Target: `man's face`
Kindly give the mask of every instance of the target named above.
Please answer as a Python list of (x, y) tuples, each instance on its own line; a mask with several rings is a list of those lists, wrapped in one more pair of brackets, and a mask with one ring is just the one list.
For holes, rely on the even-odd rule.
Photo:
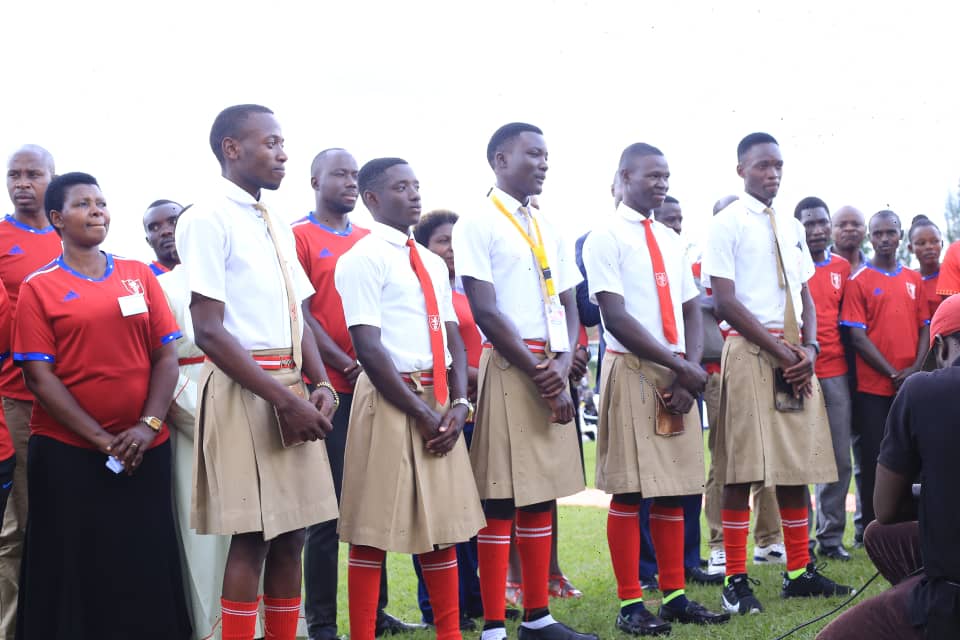
[(665, 157), (660, 155), (646, 155), (633, 158), (628, 168), (621, 172), (624, 201), (641, 213), (645, 214), (662, 205), (667, 194), (669, 186), (669, 168)]
[(399, 164), (391, 167), (384, 172), (384, 187), (376, 195), (379, 205), (376, 217), (382, 223), (405, 231), (418, 222), (421, 214), (421, 200), (419, 192), (419, 182), (409, 164)]
[(101, 244), (106, 237), (110, 222), (110, 218), (105, 199), (97, 185), (80, 184), (68, 188), (65, 194), (63, 210), (59, 212), (53, 211), (51, 217), (54, 224), (59, 230), (64, 241), (80, 247), (92, 247)]
[(857, 249), (861, 246), (866, 234), (866, 227), (863, 214), (852, 207), (843, 207), (834, 213), (832, 223), (833, 244), (840, 250), (847, 252)]
[(159, 261), (166, 263), (178, 263), (179, 259), (174, 239), (176, 224), (183, 208), (174, 203), (168, 203), (151, 208), (144, 215), (143, 222), (146, 234), (146, 240), (153, 250)]
[(682, 229), (682, 221), (683, 219), (681, 207), (678, 203), (669, 202), (665, 202), (654, 211), (655, 219), (673, 230), (679, 235)]
[(32, 151), (21, 151), (14, 154), (10, 159), (7, 170), (7, 187), (9, 196), (17, 212), (28, 214), (35, 214), (43, 211), (43, 203), (46, 189), (52, 178), (51, 171), (48, 161), (41, 155)]
[(546, 144), (543, 135), (527, 131), (521, 133), (508, 142), (504, 150), (496, 154), (495, 161), (498, 175), (514, 190), (526, 196), (537, 195), (542, 192), (543, 185), (548, 167), (547, 161), (548, 155)]
[(901, 227), (898, 221), (892, 217), (887, 215), (872, 217), (869, 227), (870, 237), (870, 241), (877, 257), (889, 259), (896, 255), (902, 233)]
[(257, 191), (263, 188), (273, 190), (278, 188), (285, 174), (284, 166), (287, 158), (283, 148), (284, 140), (279, 124), (273, 114), (263, 113), (253, 113), (246, 118), (236, 139), (230, 138), (225, 150), (225, 155), (228, 161), (232, 161), (234, 174), (241, 183), (240, 186), (248, 191)]
[(761, 143), (753, 146), (747, 150), (737, 168), (738, 175), (744, 180), (745, 191), (764, 202), (770, 202), (775, 198), (778, 192), (783, 170), (783, 162), (779, 147), (776, 143)]
[(830, 239), (831, 233), (831, 220), (827, 211), (822, 206), (810, 209), (805, 209), (800, 212), (800, 221), (804, 227), (806, 235), (806, 242), (810, 251), (814, 253), (819, 253), (825, 250)]
[(358, 170), (357, 162), (351, 154), (345, 151), (333, 151), (324, 155), (317, 168), (316, 174), (312, 176), (311, 183), (317, 194), (318, 208), (322, 202), (327, 208), (339, 213), (346, 214), (354, 210), (358, 196), (358, 186), (357, 182)]

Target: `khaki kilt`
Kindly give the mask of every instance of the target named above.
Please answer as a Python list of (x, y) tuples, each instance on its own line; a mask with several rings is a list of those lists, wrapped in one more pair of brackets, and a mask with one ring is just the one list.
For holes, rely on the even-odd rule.
[(563, 424), (550, 423), (550, 408), (541, 397), (534, 383), (493, 348), (484, 348), (479, 365), (478, 398), (470, 457), (481, 499), (513, 499), (516, 506), (525, 506), (575, 494), (585, 488), (575, 425), (573, 421)]
[[(282, 447), (275, 410), (270, 403), (242, 387), (209, 361), (204, 366), (198, 384), (199, 404), (196, 421), (196, 443), (194, 453), (191, 525), (198, 533), (227, 535), (262, 531), (266, 541), (280, 534), (337, 518), (337, 503), (325, 445), (318, 441), (286, 449)], [(266, 371), (284, 385), (295, 383), (301, 375), (297, 370)], [(263, 351), (263, 355), (283, 354), (279, 351)]]
[(721, 362), (720, 416), (718, 421), (714, 455), (717, 478), (724, 484), (762, 482), (767, 486), (836, 482), (837, 474), (828, 419), (819, 382), (814, 375), (812, 397), (804, 397), (804, 410), (797, 412), (780, 412), (775, 409), (773, 388), (774, 361), (772, 356), (740, 336), (731, 336), (726, 339)]
[[(460, 436), (451, 452), (441, 457), (428, 452), (414, 419), (392, 404), (377, 391), (365, 373), (360, 373), (353, 396), (345, 453), (339, 529), (341, 541), (402, 553), (418, 554), (468, 540), (486, 525), (471, 470), (464, 439)], [(422, 400), (441, 413), (445, 408), (436, 404), (432, 386), (423, 386)]]
[(602, 359), (599, 413), (600, 417), (597, 441), (596, 486), (610, 494), (641, 493), (645, 498), (703, 494), (705, 481), (702, 428), (696, 405), (684, 416), (684, 433), (674, 436), (659, 436), (655, 434), (657, 398), (650, 385), (663, 389), (671, 385), (675, 376), (668, 368), (632, 355), (607, 352)]

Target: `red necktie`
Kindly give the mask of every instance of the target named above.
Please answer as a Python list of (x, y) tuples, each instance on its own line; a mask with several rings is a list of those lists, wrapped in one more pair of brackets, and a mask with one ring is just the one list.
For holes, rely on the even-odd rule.
[(418, 253), (415, 240), (411, 238), (406, 243), (409, 248), (409, 256), (411, 265), (419, 281), (424, 295), (433, 361), (434, 392), (437, 403), (441, 405), (445, 404), (448, 398), (448, 392), (445, 361), (445, 351), (438, 305), (432, 281)]
[(648, 218), (642, 222), (645, 229), (646, 240), (654, 272), (655, 281), (662, 319), (664, 336), (669, 344), (678, 345), (678, 334), (668, 280), (662, 255), (652, 229), (652, 220)]

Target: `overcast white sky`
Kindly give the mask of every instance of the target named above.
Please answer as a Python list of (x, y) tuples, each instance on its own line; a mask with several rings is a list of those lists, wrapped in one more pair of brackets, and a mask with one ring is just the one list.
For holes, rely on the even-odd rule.
[(420, 178), (425, 208), (467, 209), (477, 206), (492, 180), (484, 149), (492, 131), (507, 121), (526, 120), (544, 128), (551, 162), (541, 205), (573, 231), (582, 231), (610, 211), (609, 185), (622, 147), (638, 140), (663, 149), (672, 170), (671, 191), (684, 204), (685, 234), (699, 240), (714, 200), (743, 186), (735, 174), (735, 145), (745, 133), (764, 129), (780, 140), (786, 170), (777, 206), (791, 211), (801, 197), (819, 194), (832, 208), (851, 203), (869, 213), (888, 206), (908, 218), (919, 212), (941, 220), (945, 198), (960, 178), (960, 100), (956, 41), (960, 4), (953, 2), (638, 2), (634, 1), (340, 2), (224, 2), (171, 0), (155, 3), (56, 0), (18, 8), (29, 13), (15, 19), (10, 11), (0, 27), (0, 50), (5, 70), (0, 147), (6, 155), (21, 143), (39, 143), (54, 152), (58, 171), (83, 170), (98, 176), (114, 217), (106, 248), (121, 254), (149, 258), (139, 221), (147, 203), (160, 197), (190, 203), (220, 172), (206, 141), (213, 118), (225, 105), (254, 101), (272, 107), (283, 126), (289, 160), (286, 180), (270, 200), (291, 221), (313, 208), (308, 166), (315, 152), (330, 146), (347, 147), (361, 163), (375, 156), (396, 155), (408, 159)]

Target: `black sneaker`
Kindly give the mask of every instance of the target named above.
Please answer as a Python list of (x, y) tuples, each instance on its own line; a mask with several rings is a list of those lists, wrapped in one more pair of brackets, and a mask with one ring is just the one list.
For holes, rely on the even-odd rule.
[(706, 625), (709, 624), (719, 624), (728, 622), (730, 618), (730, 613), (720, 613), (712, 612), (702, 605), (692, 600), (687, 600), (685, 608), (680, 608), (672, 606), (673, 602), (661, 605), (659, 612), (660, 617), (669, 622)]
[(819, 571), (820, 567), (811, 562), (807, 566), (805, 572), (797, 578), (791, 580), (785, 572), (781, 593), (782, 598), (825, 596), (848, 595), (856, 592), (852, 587), (838, 584), (824, 576)]
[(763, 607), (752, 591), (750, 583), (759, 584), (759, 581), (750, 578), (745, 574), (738, 574), (731, 577), (728, 584), (722, 589), (721, 603), (724, 610), (732, 614), (753, 614), (763, 612)]
[(518, 627), (517, 636), (519, 640), (598, 640), (598, 636), (594, 634), (589, 634), (581, 633), (559, 622), (555, 622), (539, 629), (533, 629), (522, 625)]
[(633, 635), (650, 636), (669, 634), (672, 628), (670, 623), (656, 616), (644, 607), (640, 606), (627, 615), (619, 612), (616, 622), (616, 628), (625, 633)]

